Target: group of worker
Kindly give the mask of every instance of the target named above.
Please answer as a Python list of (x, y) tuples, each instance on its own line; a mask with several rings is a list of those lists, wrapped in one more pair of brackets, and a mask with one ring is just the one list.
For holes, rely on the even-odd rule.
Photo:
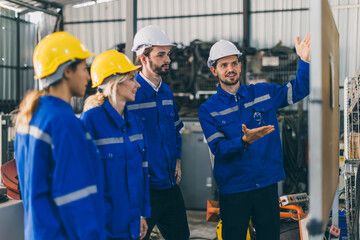
[[(97, 88), (97, 93), (87, 98), (80, 119), (75, 116), (70, 104), (71, 96), (84, 96), (90, 77), (85, 59), (95, 55), (90, 53), (81, 41), (66, 32), (55, 32), (42, 39), (35, 49), (33, 58), (35, 73), (42, 90), (29, 91), (20, 104), (15, 120), (16, 133), (15, 144), (15, 155), (24, 208), (25, 239), (149, 239), (152, 229), (156, 224), (165, 240), (184, 240), (190, 237), (184, 201), (179, 186), (181, 179), (181, 141), (180, 131), (184, 124), (179, 117), (172, 90), (161, 80), (170, 70), (170, 52), (173, 45), (163, 30), (159, 26), (150, 25), (139, 30), (135, 35), (132, 50), (137, 54), (136, 65), (125, 55), (114, 50), (106, 51), (95, 57), (90, 70), (92, 86)], [(211, 151), (215, 155), (214, 174), (220, 192), (220, 213), (223, 224), (223, 240), (245, 239), (250, 216), (254, 224), (258, 239), (280, 239), (279, 211), (277, 191), (277, 182), (284, 179), (280, 138), (276, 115), (277, 109), (297, 102), (309, 94), (309, 73), (310, 39), (309, 33), (301, 42), (296, 38), (296, 51), (300, 58), (297, 78), (282, 86), (272, 84), (240, 85), (241, 63), (239, 59), (242, 54), (231, 42), (224, 40), (217, 41), (210, 50), (208, 64), (210, 70), (219, 80), (217, 93), (208, 99), (199, 109), (199, 119)]]

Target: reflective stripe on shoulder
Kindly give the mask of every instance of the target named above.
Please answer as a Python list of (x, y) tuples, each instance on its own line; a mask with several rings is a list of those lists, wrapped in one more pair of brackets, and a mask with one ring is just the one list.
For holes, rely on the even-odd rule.
[(22, 126), (18, 128), (17, 132), (21, 134), (28, 134), (37, 139), (40, 140), (45, 141), (43, 142), (47, 143), (53, 147), (52, 145), (52, 141), (51, 136), (44, 132), (40, 129), (37, 127), (30, 125), (26, 125), (28, 126)]
[(182, 121), (180, 119), (174, 123), (175, 128), (176, 127), (181, 124)]
[(142, 162), (142, 167), (148, 167), (148, 162), (146, 161), (147, 162)]
[(162, 105), (173, 105), (173, 100), (162, 100)]
[(54, 198), (54, 200), (57, 206), (61, 206), (78, 200), (88, 197), (89, 195), (97, 193), (97, 186), (95, 185), (93, 185), (76, 191), (65, 195), (60, 197)]
[(132, 142), (138, 140), (142, 140), (143, 138), (143, 134), (134, 134), (136, 135), (129, 136), (129, 140)]
[(267, 100), (270, 99), (270, 95), (268, 94), (255, 98), (252, 102), (245, 103), (244, 106), (246, 108), (247, 108), (254, 105), (254, 104), (262, 102)]
[(228, 114), (239, 110), (239, 108), (236, 104), (236, 106), (229, 108), (226, 109), (219, 112), (212, 112), (209, 114), (213, 117), (221, 115), (226, 115)]
[(156, 102), (148, 102), (146, 103), (135, 104), (129, 105), (127, 107), (128, 110), (135, 110), (149, 108), (156, 107), (156, 105), (157, 107)]
[(106, 138), (94, 140), (96, 145), (98, 146), (103, 145), (115, 144), (120, 143), (124, 143), (123, 137), (119, 137), (121, 138)]
[(289, 82), (287, 85), (288, 89), (287, 94), (287, 98), (288, 104), (293, 104), (293, 97), (292, 88), (292, 84)]
[(225, 137), (223, 133), (217, 132), (215, 133), (209, 137), (207, 139), (208, 144), (209, 143), (213, 140), (220, 137)]

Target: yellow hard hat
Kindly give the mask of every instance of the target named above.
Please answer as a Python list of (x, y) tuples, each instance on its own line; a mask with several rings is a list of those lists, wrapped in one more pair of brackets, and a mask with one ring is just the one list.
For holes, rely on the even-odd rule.
[(91, 56), (94, 56), (95, 54), (90, 53), (80, 40), (69, 34), (69, 33), (60, 31), (51, 34), (42, 39), (36, 47), (34, 51), (33, 57), (33, 61), (35, 73), (35, 79), (40, 79), (50, 75), (56, 72), (57, 68), (62, 64), (71, 60), (80, 59), (85, 59)]
[(110, 50), (105, 52), (104, 52), (97, 56), (92, 63), (90, 73), (91, 71), (92, 87), (94, 88), (102, 84), (105, 79), (110, 76), (118, 74), (122, 74), (130, 72), (138, 69), (142, 66), (135, 66), (127, 56), (115, 50)]

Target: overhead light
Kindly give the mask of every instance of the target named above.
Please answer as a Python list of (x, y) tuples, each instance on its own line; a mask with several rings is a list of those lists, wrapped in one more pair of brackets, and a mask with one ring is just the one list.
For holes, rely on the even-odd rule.
[(97, 0), (96, 3), (101, 3), (110, 2), (114, 0)]
[(95, 1), (86, 2), (74, 5), (73, 4), (73, 8), (79, 8), (89, 6), (96, 4), (110, 2), (114, 0), (93, 0)]
[(74, 8), (78, 8), (90, 6), (95, 4), (95, 1), (89, 1), (91, 2), (86, 2), (78, 4), (71, 6)]

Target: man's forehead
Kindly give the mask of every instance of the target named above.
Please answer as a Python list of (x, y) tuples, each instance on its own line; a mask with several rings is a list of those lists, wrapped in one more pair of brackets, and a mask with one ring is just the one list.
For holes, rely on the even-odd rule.
[(153, 49), (154, 52), (157, 53), (163, 52), (166, 53), (170, 52), (171, 48), (171, 46), (154, 46)]
[(231, 55), (233, 56), (228, 56), (218, 59), (218, 63), (230, 63), (236, 61), (238, 61), (238, 57), (235, 55)]

